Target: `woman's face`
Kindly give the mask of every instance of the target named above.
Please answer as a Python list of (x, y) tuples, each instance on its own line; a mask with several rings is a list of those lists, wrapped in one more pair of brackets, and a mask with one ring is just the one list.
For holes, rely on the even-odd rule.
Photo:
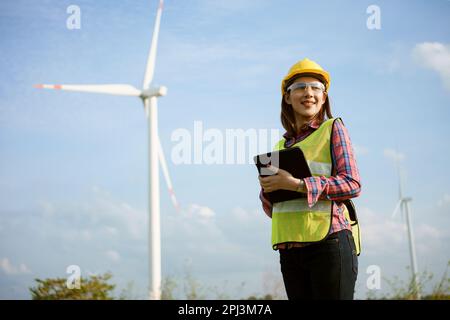
[[(320, 110), (323, 104), (325, 103), (327, 94), (322, 90), (318, 90), (317, 86), (310, 86), (308, 85), (305, 87), (300, 86), (299, 88), (291, 90), (285, 95), (284, 99), (287, 104), (292, 105), (296, 118), (302, 120), (309, 120), (313, 118)], [(321, 82), (317, 79), (312, 77), (300, 77), (293, 82), (293, 84), (300, 83), (314, 83)]]

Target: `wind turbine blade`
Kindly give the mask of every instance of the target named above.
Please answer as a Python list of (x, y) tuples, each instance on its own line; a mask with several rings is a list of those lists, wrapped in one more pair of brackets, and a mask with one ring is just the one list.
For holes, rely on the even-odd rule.
[(392, 217), (390, 218), (394, 218), (399, 209), (402, 202), (402, 200), (399, 200), (392, 214)]
[(168, 188), (168, 189), (172, 202), (178, 213), (180, 213), (180, 208), (174, 192), (173, 189), (172, 183), (170, 177), (165, 159), (164, 152), (158, 135), (159, 151), (159, 159), (163, 172)]
[(163, 0), (160, 0), (159, 5), (157, 12), (154, 28), (151, 44), (147, 61), (147, 64), (144, 77), (143, 86), (144, 89), (148, 89), (153, 79), (154, 70), (156, 57), (158, 38), (160, 25), (160, 21), (163, 7)]
[(130, 85), (124, 84), (113, 84), (91, 85), (79, 85), (43, 84), (34, 85), (35, 88), (44, 89), (64, 90), (80, 92), (99, 93), (116, 95), (129, 96), (140, 96), (142, 92), (134, 87)]

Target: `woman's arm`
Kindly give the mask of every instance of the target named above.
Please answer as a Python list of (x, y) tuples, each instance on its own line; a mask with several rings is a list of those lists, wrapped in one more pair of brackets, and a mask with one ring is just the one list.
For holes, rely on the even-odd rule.
[(359, 196), (361, 189), (360, 178), (355, 159), (353, 150), (348, 132), (340, 120), (336, 120), (333, 127), (332, 138), (332, 155), (334, 167), (334, 175), (328, 178), (324, 176), (304, 178), (306, 184), (308, 203), (310, 208), (320, 199), (334, 200), (336, 201), (349, 199)]

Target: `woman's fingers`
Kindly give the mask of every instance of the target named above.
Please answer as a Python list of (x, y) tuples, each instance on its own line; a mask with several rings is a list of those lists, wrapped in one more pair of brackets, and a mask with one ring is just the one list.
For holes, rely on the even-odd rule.
[(264, 191), (265, 192), (269, 192), (273, 191), (274, 185), (273, 177), (271, 176), (267, 176), (269, 177), (259, 177), (260, 184)]
[[(273, 175), (269, 176), (258, 176), (259, 182), (260, 182), (260, 186), (263, 188), (264, 192), (271, 192), (275, 190), (275, 186), (277, 182), (276, 182), (278, 177), (276, 175)], [(272, 171), (271, 172), (275, 173), (276, 172), (280, 169), (277, 168), (272, 166), (266, 168)]]
[(267, 187), (268, 188), (270, 184), (270, 181), (268, 181), (265, 179), (263, 178), (265, 177), (259, 177), (260, 186), (264, 189), (265, 192)]

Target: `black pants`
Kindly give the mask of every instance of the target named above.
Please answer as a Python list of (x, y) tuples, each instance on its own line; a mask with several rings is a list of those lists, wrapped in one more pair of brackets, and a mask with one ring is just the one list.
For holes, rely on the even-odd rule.
[(356, 283), (358, 268), (358, 262), (353, 237), (351, 232), (347, 230), (343, 230), (329, 236), (326, 240), (319, 243), (300, 248), (280, 249), (280, 258), (281, 270), (287, 294), (289, 300), (314, 299), (339, 299), (352, 300), (354, 295), (355, 281)]

